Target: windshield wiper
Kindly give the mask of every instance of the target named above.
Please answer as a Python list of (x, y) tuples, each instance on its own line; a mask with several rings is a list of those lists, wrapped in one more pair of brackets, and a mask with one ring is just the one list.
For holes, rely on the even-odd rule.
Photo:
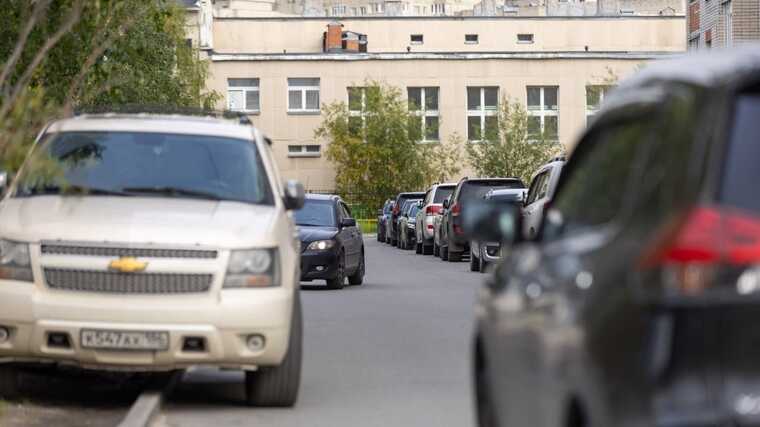
[(139, 193), (154, 194), (172, 196), (182, 196), (213, 200), (227, 200), (213, 193), (196, 190), (167, 186), (159, 186), (157, 187), (129, 187), (123, 188), (123, 191), (129, 193)]
[(60, 186), (54, 186), (32, 187), (22, 192), (31, 195), (57, 194), (68, 195), (103, 195), (128, 197), (132, 195), (119, 190), (91, 187), (87, 187), (78, 185)]

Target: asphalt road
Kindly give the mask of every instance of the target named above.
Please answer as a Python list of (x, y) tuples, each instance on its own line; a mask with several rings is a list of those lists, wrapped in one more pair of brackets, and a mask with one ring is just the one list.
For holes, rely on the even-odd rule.
[(469, 368), (469, 353), (473, 320), (473, 303), (476, 289), (484, 275), (468, 272), (468, 263), (445, 263), (430, 256), (415, 255), (413, 251), (403, 251), (366, 239), (367, 273), (364, 285), (335, 291), (325, 289), (320, 281), (303, 287), (305, 330), (304, 366), (301, 391), (297, 407), (290, 409), (264, 409), (243, 407), (242, 375), (236, 372), (198, 371), (188, 373), (165, 407), (159, 424), (166, 426), (299, 426), (322, 427), (361, 426), (468, 427), (474, 424)]

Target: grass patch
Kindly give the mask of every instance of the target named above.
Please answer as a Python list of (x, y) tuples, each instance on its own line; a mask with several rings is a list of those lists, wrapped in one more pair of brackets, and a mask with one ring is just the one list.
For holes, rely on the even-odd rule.
[(2, 417), (5, 411), (7, 404), (4, 400), (0, 399), (0, 418)]
[(363, 234), (373, 234), (377, 232), (377, 219), (357, 219), (357, 223), (360, 227)]

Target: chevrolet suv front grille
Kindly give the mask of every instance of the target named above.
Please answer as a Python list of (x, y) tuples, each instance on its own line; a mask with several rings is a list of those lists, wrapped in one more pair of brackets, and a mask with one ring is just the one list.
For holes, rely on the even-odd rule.
[(158, 258), (214, 259), (218, 257), (218, 252), (214, 250), (182, 249), (140, 248), (122, 247), (96, 246), (61, 245), (55, 244), (42, 244), (41, 249), (42, 254), (51, 255), (65, 255), (88, 256), (113, 257)]
[(213, 279), (213, 274), (156, 273), (125, 273), (102, 271), (45, 268), (44, 273), (47, 284), (50, 288), (58, 290), (118, 294), (177, 294), (206, 292), (210, 289)]

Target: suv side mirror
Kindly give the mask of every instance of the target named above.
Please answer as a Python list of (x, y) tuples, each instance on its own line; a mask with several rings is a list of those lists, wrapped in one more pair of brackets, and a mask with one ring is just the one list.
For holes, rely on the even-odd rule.
[(355, 227), (356, 225), (356, 220), (353, 218), (343, 218), (340, 224), (342, 228), (347, 227)]
[(293, 180), (289, 180), (285, 183), (283, 200), (286, 210), (296, 210), (300, 209), (304, 206), (305, 196), (305, 192), (303, 186), (300, 182)]
[(464, 205), (462, 211), (462, 224), (465, 235), (469, 240), (486, 241), (498, 241), (510, 246), (522, 240), (522, 216), (520, 207), (512, 202), (499, 202), (491, 200), (471, 200), (470, 203)]

